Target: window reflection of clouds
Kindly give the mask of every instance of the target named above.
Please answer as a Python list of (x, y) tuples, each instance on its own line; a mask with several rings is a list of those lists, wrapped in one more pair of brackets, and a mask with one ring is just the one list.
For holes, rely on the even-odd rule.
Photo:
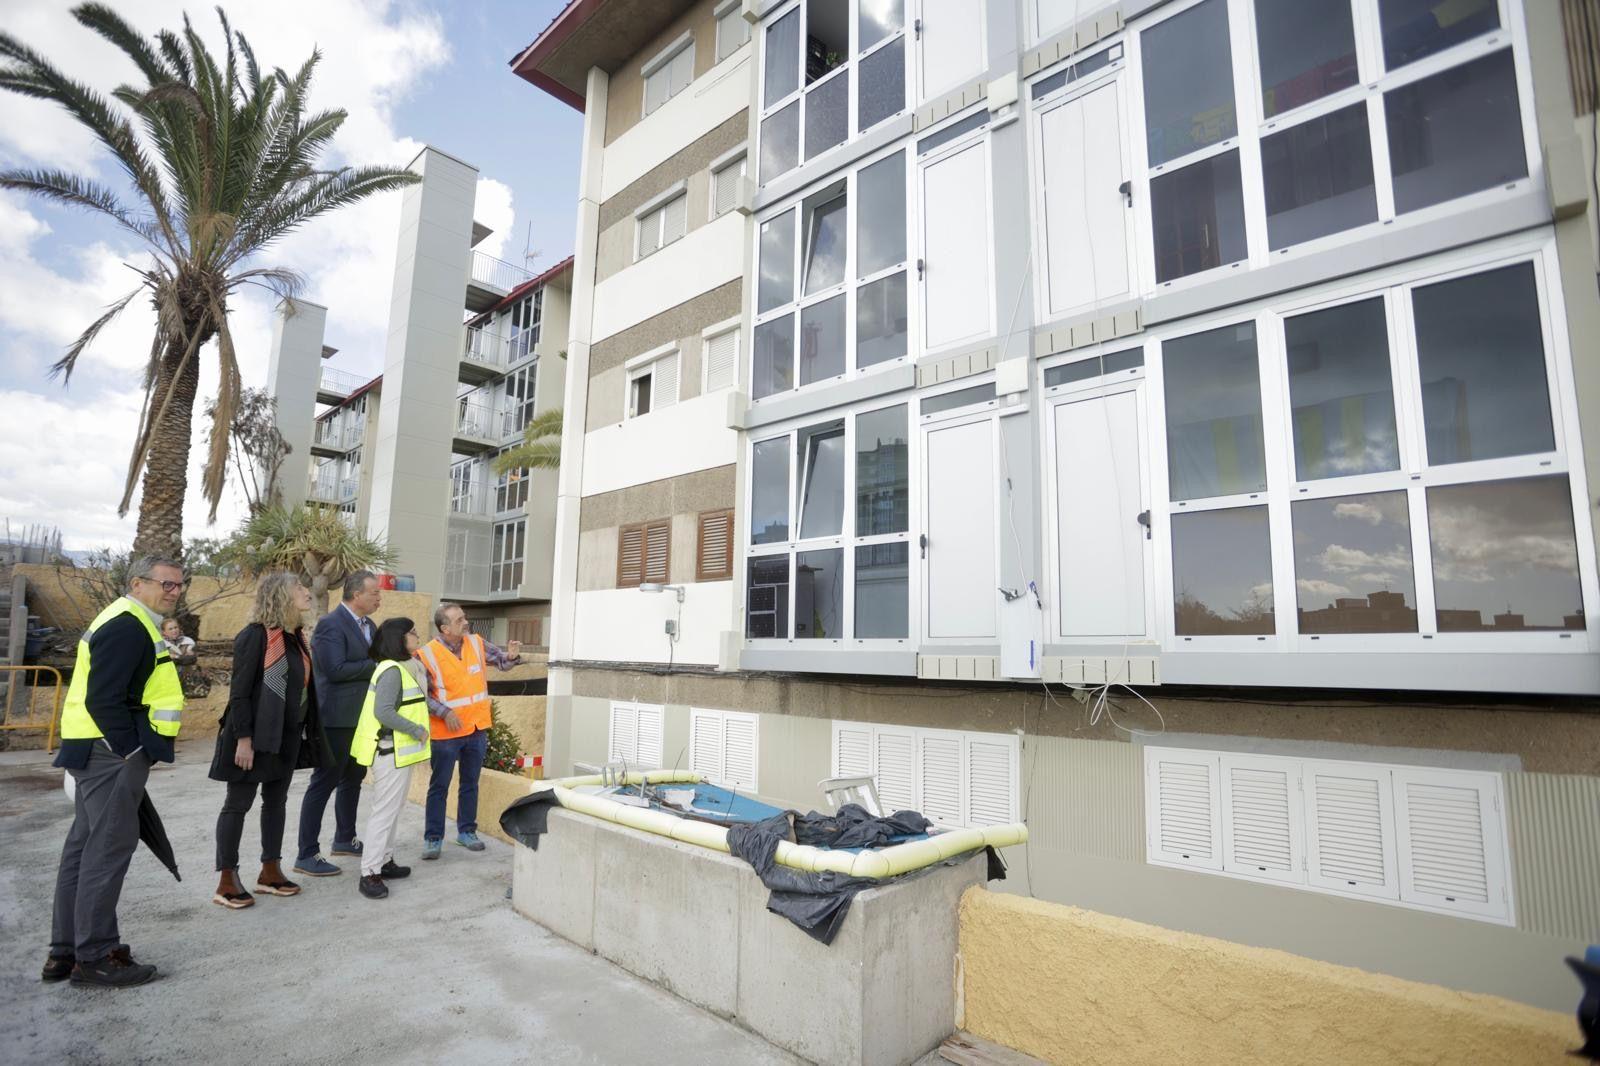
[(1172, 519), (1173, 563), (1175, 598), (1175, 631), (1181, 635), (1268, 634), (1275, 632), (1269, 527), (1266, 506), (1257, 506), (1175, 514)]
[(1299, 630), (1305, 633), (1416, 632), (1417, 626), (1408, 506), (1404, 490), (1338, 498), (1296, 501), (1292, 504)]

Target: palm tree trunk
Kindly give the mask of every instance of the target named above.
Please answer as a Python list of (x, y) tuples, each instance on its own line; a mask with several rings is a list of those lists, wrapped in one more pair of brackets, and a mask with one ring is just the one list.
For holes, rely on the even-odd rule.
[(182, 550), (183, 509), (187, 486), (187, 469), (191, 447), (193, 410), (198, 388), (199, 356), (190, 358), (181, 375), (174, 376), (186, 348), (182, 337), (168, 338), (151, 399), (151, 416), (161, 409), (169, 390), (173, 393), (164, 420), (152, 428), (133, 550), (136, 555), (162, 555), (180, 559)]

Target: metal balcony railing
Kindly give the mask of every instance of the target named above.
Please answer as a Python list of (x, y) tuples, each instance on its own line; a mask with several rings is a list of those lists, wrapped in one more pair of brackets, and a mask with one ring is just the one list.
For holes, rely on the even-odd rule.
[(499, 368), (507, 365), (507, 340), (502, 334), (484, 327), (468, 327), (464, 331), (462, 358), (488, 367)]
[(452, 480), (452, 493), (450, 505), (450, 512), (455, 514), (483, 516), (487, 514), (487, 504), (489, 484), (482, 474), (480, 470), (475, 470), (470, 480), (464, 482), (458, 479)]
[(531, 278), (531, 274), (523, 268), (480, 252), (474, 251), (471, 260), (471, 280), (478, 285), (507, 292)]
[(476, 400), (462, 399), (457, 403), (456, 431), (459, 435), (484, 440), (492, 440), (493, 410), (492, 404)]
[(337, 448), (341, 446), (342, 432), (340, 424), (336, 421), (319, 421), (315, 423), (314, 438), (314, 443), (318, 446)]
[(346, 477), (339, 483), (339, 502), (345, 502), (355, 498), (359, 489), (359, 477)]
[(311, 483), (310, 495), (313, 500), (324, 503), (340, 503), (340, 486), (336, 480), (325, 478), (320, 478)]
[(346, 397), (365, 383), (364, 379), (357, 375), (325, 368), (321, 370), (320, 385), (320, 391), (335, 393)]
[(363, 443), (366, 425), (365, 419), (364, 418), (348, 423), (344, 426), (340, 436), (341, 447), (348, 450)]

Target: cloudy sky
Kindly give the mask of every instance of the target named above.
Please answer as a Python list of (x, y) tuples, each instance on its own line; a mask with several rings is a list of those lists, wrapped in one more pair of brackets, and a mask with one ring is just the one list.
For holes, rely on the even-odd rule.
[[(406, 164), (428, 142), (479, 168), (477, 217), (497, 232), (481, 247), (502, 258), (541, 269), (568, 255), (572, 247), (581, 115), (510, 74), (507, 60), (553, 19), (561, 0), (277, 0), (273, 3), (226, 4), (234, 26), (248, 37), (262, 66), (296, 68), (316, 46), (323, 53), (312, 105), (349, 111), (328, 162)], [(48, 367), (103, 307), (137, 286), (126, 264), (139, 262), (139, 249), (107, 221), (9, 193), (0, 193), (0, 519), (59, 526), (68, 549), (127, 545), (133, 538), (138, 503), (123, 520), (115, 515), (137, 422), (152, 315), (136, 302), (88, 351), (67, 388), (48, 377)], [(381, 369), (398, 218), (398, 193), (320, 219), (272, 250), (265, 262), (297, 269), (308, 279), (304, 296), (330, 308), (325, 342), (341, 349), (335, 367), (370, 375)], [(116, 185), (118, 172), (89, 136), (52, 105), (0, 92), (0, 166), (60, 166)], [(5, 30), (52, 59), (65, 72), (105, 92), (135, 76), (120, 53), (74, 21), (64, 0), (5, 0)], [(232, 303), (233, 332), (246, 385), (265, 385), (272, 299), (251, 292)], [(221, 34), (211, 4), (161, 0), (120, 0), (116, 8), (143, 32), (180, 27), (186, 5), (198, 30), (216, 46)], [(200, 413), (216, 382), (214, 359), (208, 351), (197, 406), (185, 535), (207, 534), (198, 485), (207, 422)], [(231, 488), (211, 534), (232, 529), (243, 507)]]

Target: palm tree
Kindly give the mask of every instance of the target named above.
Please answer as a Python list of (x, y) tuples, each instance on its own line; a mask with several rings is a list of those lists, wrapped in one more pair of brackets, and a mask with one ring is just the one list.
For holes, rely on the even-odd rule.
[(559, 469), (563, 418), (562, 409), (552, 409), (537, 415), (526, 425), (522, 443), (501, 453), (493, 462), (493, 469), (499, 475), (518, 468), (545, 469)]
[(118, 514), (126, 515), (140, 469), (145, 470), (134, 551), (178, 554), (182, 544), (182, 516), (201, 348), (214, 340), (220, 375), (202, 487), (214, 522), (225, 482), (230, 428), (242, 389), (228, 317), (230, 294), (252, 284), (291, 300), (303, 283), (298, 273), (281, 267), (249, 265), (274, 242), (313, 217), (419, 180), (409, 171), (384, 167), (320, 168), (319, 158), (347, 116), (343, 109), (307, 113), (307, 94), (321, 53), (315, 51), (292, 75), (277, 67), (264, 76), (244, 35), (234, 33), (219, 7), (227, 53), (218, 61), (185, 18), (182, 34), (164, 30), (148, 41), (107, 5), (89, 2), (72, 10), (77, 21), (117, 47), (135, 63), (145, 84), (120, 86), (111, 94), (119, 107), (7, 33), (0, 33), (0, 88), (58, 103), (108, 150), (129, 181), (129, 202), (105, 184), (58, 169), (0, 169), (0, 186), (100, 213), (139, 240), (149, 259), (129, 266), (143, 279), (139, 287), (109, 304), (50, 369), (67, 383), (79, 357), (104, 328), (141, 293), (154, 305), (156, 324), (144, 377), (145, 398)]

